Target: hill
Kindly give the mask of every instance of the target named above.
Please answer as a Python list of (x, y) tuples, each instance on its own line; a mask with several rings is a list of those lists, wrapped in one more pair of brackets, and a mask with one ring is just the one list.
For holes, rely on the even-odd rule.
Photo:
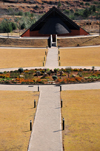
[[(51, 8), (54, 6), (59, 8), (63, 13), (73, 20), (76, 20), (77, 23), (84, 28), (84, 26), (88, 24), (88, 22), (89, 22), (89, 26), (91, 24), (93, 27), (90, 28), (94, 28), (94, 23), (92, 23), (92, 20), (97, 19), (99, 20), (100, 18), (100, 1), (98, 0), (95, 1), (91, 0), (67, 0), (69, 1), (61, 0), (55, 0), (57, 1), (51, 0), (52, 1), (46, 0), (48, 1), (44, 0), (3, 0), (1, 1), (0, 2), (0, 20), (2, 23), (2, 20), (7, 19), (9, 20), (10, 19), (11, 21), (16, 23), (17, 29), (20, 26), (21, 29), (27, 28), (32, 24), (35, 22), (45, 13)], [(79, 21), (85, 19), (90, 19), (90, 21), (86, 21), (84, 23)], [(97, 20), (95, 23), (95, 29), (96, 28), (98, 29), (98, 24), (99, 24)], [(90, 29), (93, 31), (91, 32), (95, 32), (94, 29)]]

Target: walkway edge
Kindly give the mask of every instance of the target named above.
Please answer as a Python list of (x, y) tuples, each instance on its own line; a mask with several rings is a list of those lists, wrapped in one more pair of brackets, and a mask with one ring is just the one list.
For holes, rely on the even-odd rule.
[(32, 127), (32, 131), (30, 137), (28, 146), (27, 151), (29, 151), (30, 144), (31, 142), (31, 138), (34, 126), (35, 120), (37, 114), (38, 106), (40, 101), (41, 95), (41, 91), (38, 92), (40, 92), (38, 102), (35, 114), (34, 119), (33, 126)]

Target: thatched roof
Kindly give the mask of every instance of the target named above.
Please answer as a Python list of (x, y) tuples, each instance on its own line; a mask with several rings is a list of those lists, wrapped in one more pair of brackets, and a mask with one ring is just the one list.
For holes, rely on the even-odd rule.
[(56, 17), (51, 17), (53, 18), (49, 18), (39, 31), (39, 33), (44, 34), (65, 34), (71, 32), (70, 30), (66, 25), (60, 18)]

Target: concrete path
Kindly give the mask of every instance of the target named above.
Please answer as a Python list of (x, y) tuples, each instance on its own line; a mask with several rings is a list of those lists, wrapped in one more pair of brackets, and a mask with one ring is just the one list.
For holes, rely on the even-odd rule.
[(60, 96), (59, 87), (53, 86), (47, 85), (49, 86), (40, 86), (40, 98), (39, 103), (37, 109), (34, 125), (33, 123), (33, 129), (29, 145), (29, 147), (28, 151), (62, 151), (62, 138), (61, 121), (61, 115), (60, 100)]
[(62, 90), (80, 90), (93, 89), (100, 89), (100, 82), (93, 82), (95, 83), (90, 83), (76, 84), (68, 84), (62, 85)]
[(48, 53), (46, 62), (45, 67), (48, 68), (53, 68), (51, 67), (56, 68), (58, 68), (58, 48), (56, 47), (50, 47), (52, 48), (48, 48)]
[[(94, 82), (92, 83), (84, 83), (80, 84), (82, 83), (78, 84), (66, 84), (60, 86), (62, 86), (62, 90), (79, 90), (94, 89), (100, 89), (100, 82)], [(0, 84), (0, 90), (7, 90), (11, 91), (9, 90), (14, 91), (38, 91), (38, 87), (37, 85), (33, 86), (35, 85), (6, 85)], [(59, 93), (57, 92), (61, 89), (60, 88), (59, 86), (51, 85), (44, 85), (42, 86), (43, 85), (39, 86), (40, 88), (40, 92), (46, 90), (46, 94), (47, 92), (50, 93), (47, 91), (52, 91), (50, 90), (54, 87), (55, 90), (59, 90), (56, 92)], [(57, 95), (59, 95), (58, 93)], [(47, 97), (48, 99), (48, 96)]]
[(0, 90), (14, 91), (38, 91), (38, 86), (36, 85), (37, 86), (31, 85), (8, 85), (0, 84)]

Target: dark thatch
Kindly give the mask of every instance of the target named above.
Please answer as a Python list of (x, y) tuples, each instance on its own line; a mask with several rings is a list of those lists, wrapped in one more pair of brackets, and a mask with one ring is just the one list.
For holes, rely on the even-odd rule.
[(65, 26), (65, 24), (60, 18), (56, 17), (51, 17), (53, 18), (49, 18), (46, 23), (45, 23), (39, 31), (40, 34), (63, 34), (70, 33), (71, 32), (69, 28), (68, 28), (66, 24)]

